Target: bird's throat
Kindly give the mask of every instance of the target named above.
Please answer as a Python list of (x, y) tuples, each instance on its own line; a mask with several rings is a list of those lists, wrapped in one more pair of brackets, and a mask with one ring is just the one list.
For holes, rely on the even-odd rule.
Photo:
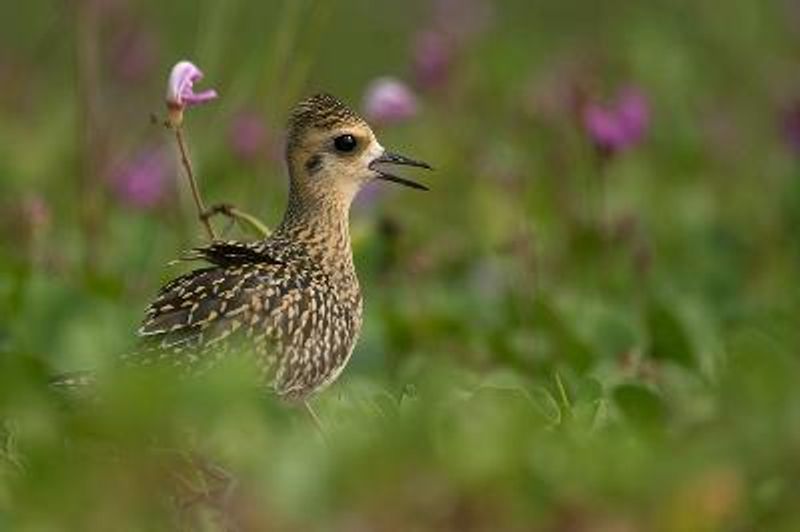
[(276, 232), (284, 235), (305, 248), (310, 257), (331, 270), (341, 272), (345, 271), (350, 272), (353, 268), (352, 253), (349, 226), (349, 216), (350, 202), (343, 198), (338, 198), (290, 188), (288, 205), (282, 221)]

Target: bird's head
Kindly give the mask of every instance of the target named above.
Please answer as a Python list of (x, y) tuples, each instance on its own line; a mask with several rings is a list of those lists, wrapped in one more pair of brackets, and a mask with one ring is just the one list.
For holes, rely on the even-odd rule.
[(295, 107), (290, 116), (288, 130), (287, 157), (291, 178), (291, 186), (301, 193), (324, 197), (334, 197), (349, 204), (363, 184), (373, 179), (383, 179), (419, 189), (428, 190), (424, 185), (392, 173), (392, 167), (400, 165), (413, 166), (430, 169), (430, 165), (385, 150), (377, 140), (369, 125), (353, 111), (337, 99), (327, 94), (318, 94), (302, 101)]

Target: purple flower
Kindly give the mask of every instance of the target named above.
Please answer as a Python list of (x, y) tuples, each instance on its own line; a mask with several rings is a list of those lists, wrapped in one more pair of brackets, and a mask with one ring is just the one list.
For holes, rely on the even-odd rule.
[(181, 61), (174, 66), (170, 74), (167, 88), (166, 101), (169, 106), (173, 106), (182, 107), (204, 103), (218, 97), (216, 90), (209, 89), (200, 93), (194, 93), (193, 88), (194, 82), (201, 80), (204, 74), (192, 63), (188, 61)]
[(599, 148), (609, 151), (616, 151), (622, 148), (625, 143), (625, 138), (620, 121), (614, 111), (607, 109), (596, 104), (589, 104), (584, 111), (584, 121), (585, 127), (592, 140)]
[(644, 135), (649, 125), (650, 114), (648, 102), (643, 92), (635, 87), (626, 87), (621, 91), (618, 99), (617, 112), (624, 130), (627, 138), (630, 143), (637, 143)]
[(364, 110), (367, 117), (375, 122), (387, 124), (403, 121), (415, 116), (417, 109), (417, 98), (408, 86), (395, 78), (387, 77), (375, 79), (367, 88), (364, 99)]
[(256, 113), (249, 110), (241, 110), (234, 117), (228, 129), (228, 142), (234, 154), (239, 158), (246, 161), (253, 161), (263, 154), (267, 144), (268, 138), (268, 132), (261, 117)]
[(639, 143), (643, 139), (649, 124), (649, 106), (646, 98), (641, 91), (633, 87), (628, 87), (618, 92), (614, 102), (608, 106), (604, 106), (597, 103), (589, 103), (583, 110), (583, 120), (585, 129), (594, 144), (604, 153), (611, 154), (627, 150)]
[(167, 157), (163, 150), (157, 147), (148, 147), (138, 153), (128, 161), (119, 166), (111, 175), (111, 182), (117, 196), (125, 203), (133, 207), (145, 209), (152, 208), (165, 198), (168, 192), (169, 169)]
[(371, 210), (375, 207), (380, 204), (381, 200), (387, 193), (390, 188), (385, 186), (381, 183), (377, 183), (374, 181), (370, 181), (364, 185), (355, 198), (353, 206), (356, 213), (366, 212)]
[(446, 34), (433, 30), (424, 30), (415, 36), (413, 46), (413, 71), (415, 79), (419, 87), (429, 89), (438, 88), (445, 84), (451, 73), (454, 56), (454, 46), (453, 39)]
[(202, 79), (203, 75), (199, 68), (189, 61), (181, 61), (172, 68), (167, 85), (166, 98), (166, 103), (170, 113), (170, 124), (177, 127), (182, 121), (183, 110), (188, 106), (203, 104), (218, 97), (217, 92), (212, 88), (199, 93), (194, 92), (194, 83)]

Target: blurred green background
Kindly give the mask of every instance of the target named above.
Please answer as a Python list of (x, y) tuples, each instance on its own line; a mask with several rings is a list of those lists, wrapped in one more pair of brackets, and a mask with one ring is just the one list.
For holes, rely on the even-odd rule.
[[(800, 530), (800, 281), (800, 3), (793, 1), (527, 1), (435, 0), (423, 2), (33, 0), (0, 4), (0, 530), (168, 530), (175, 529), (403, 531), (464, 530), (632, 531)], [(273, 225), (279, 221), (286, 195), (281, 134), (291, 104), (322, 89), (367, 112), (383, 144), (434, 164), (428, 194), (384, 185), (365, 190), (352, 209), (354, 251), (366, 304), (365, 327), (350, 365), (339, 382), (315, 399), (328, 443), (302, 413), (258, 392), (246, 369), (232, 365), (199, 380), (113, 372), (115, 357), (133, 346), (142, 310), (161, 284), (187, 267), (166, 264), (203, 240), (169, 132), (151, 122), (151, 114), (162, 115), (166, 76), (180, 59), (194, 60), (221, 98), (187, 113), (185, 129), (206, 202), (231, 202)], [(47, 388), (47, 377), (61, 370), (100, 368), (99, 396), (65, 397)], [(402, 112), (393, 111), (374, 83), (389, 75), (400, 88)], [(254, 238), (219, 219), (216, 226), (229, 238)]]

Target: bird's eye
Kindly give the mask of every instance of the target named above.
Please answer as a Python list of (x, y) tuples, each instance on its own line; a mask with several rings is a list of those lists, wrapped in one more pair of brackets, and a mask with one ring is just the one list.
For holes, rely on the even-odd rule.
[(352, 152), (356, 148), (357, 144), (357, 140), (353, 135), (349, 134), (346, 134), (338, 136), (334, 139), (334, 145), (337, 151), (342, 152)]

